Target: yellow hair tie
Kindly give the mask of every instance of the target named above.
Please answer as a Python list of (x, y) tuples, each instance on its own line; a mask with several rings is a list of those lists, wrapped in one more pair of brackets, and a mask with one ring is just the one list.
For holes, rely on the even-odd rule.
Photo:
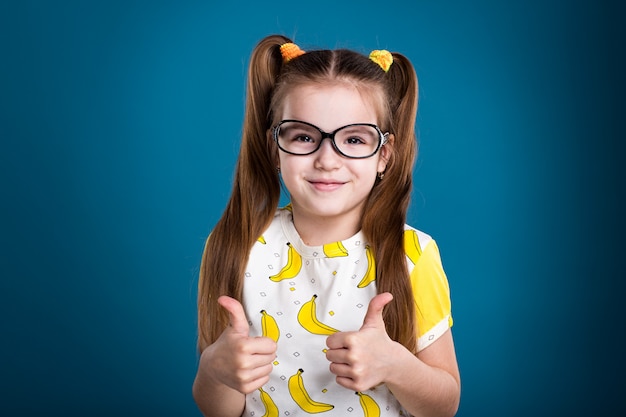
[(283, 62), (286, 63), (295, 58), (304, 54), (305, 54), (305, 51), (301, 50), (296, 44), (292, 43), (286, 43), (280, 46), (280, 51), (283, 58)]
[(386, 72), (388, 71), (390, 67), (393, 62), (393, 56), (389, 51), (385, 50), (375, 50), (370, 53), (369, 58), (376, 63)]

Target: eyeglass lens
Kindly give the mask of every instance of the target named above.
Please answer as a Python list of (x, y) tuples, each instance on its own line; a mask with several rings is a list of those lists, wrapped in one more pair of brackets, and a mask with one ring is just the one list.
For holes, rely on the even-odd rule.
[[(343, 127), (334, 132), (334, 134), (326, 134), (326, 137), (330, 137), (333, 141), (336, 148), (345, 156), (358, 158), (370, 156), (377, 151), (381, 138), (380, 131), (371, 125), (363, 124), (356, 124)], [(280, 148), (287, 152), (298, 155), (305, 155), (315, 152), (320, 146), (325, 136), (319, 129), (314, 126), (303, 122), (293, 121), (287, 121), (282, 123), (278, 126), (277, 136), (278, 144)]]

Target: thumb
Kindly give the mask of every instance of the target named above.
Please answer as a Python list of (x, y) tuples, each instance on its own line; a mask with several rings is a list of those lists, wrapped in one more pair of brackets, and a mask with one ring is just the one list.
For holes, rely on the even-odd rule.
[(384, 328), (384, 323), (382, 313), (384, 308), (387, 304), (393, 300), (393, 296), (390, 292), (386, 292), (377, 295), (371, 299), (365, 316), (363, 321), (363, 325), (360, 329), (375, 327), (380, 327)]
[(243, 306), (238, 300), (225, 295), (219, 297), (217, 301), (229, 314), (230, 320), (230, 326), (234, 332), (243, 335), (248, 336), (249, 332), (249, 324), (247, 320)]

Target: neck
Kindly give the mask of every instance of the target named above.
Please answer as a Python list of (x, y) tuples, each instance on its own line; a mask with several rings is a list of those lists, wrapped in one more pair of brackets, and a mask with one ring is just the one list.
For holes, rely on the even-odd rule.
[(320, 246), (329, 243), (345, 240), (355, 235), (360, 229), (360, 222), (357, 221), (347, 222), (345, 217), (312, 217), (299, 215), (295, 209), (293, 215), (294, 225), (303, 242), (309, 246)]

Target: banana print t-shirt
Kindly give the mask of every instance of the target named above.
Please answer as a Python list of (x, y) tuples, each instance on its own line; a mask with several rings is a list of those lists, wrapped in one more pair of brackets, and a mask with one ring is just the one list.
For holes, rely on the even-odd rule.
[[(360, 329), (370, 301), (376, 294), (375, 270), (369, 247), (361, 231), (347, 240), (322, 246), (308, 246), (303, 243), (294, 227), (290, 210), (284, 208), (278, 210), (270, 226), (253, 246), (245, 273), (243, 303), (250, 326), (250, 336), (268, 336), (277, 341), (277, 355), (269, 381), (260, 389), (247, 395), (244, 416), (254, 417), (301, 416), (316, 414), (327, 416), (409, 416), (384, 384), (364, 392), (356, 393), (337, 384), (325, 356), (327, 337), (337, 331), (354, 331)], [(418, 332), (418, 350), (422, 350), (443, 334), (452, 324), (449, 289), (436, 244), (429, 236), (406, 225), (404, 234), (406, 258), (414, 291)]]

